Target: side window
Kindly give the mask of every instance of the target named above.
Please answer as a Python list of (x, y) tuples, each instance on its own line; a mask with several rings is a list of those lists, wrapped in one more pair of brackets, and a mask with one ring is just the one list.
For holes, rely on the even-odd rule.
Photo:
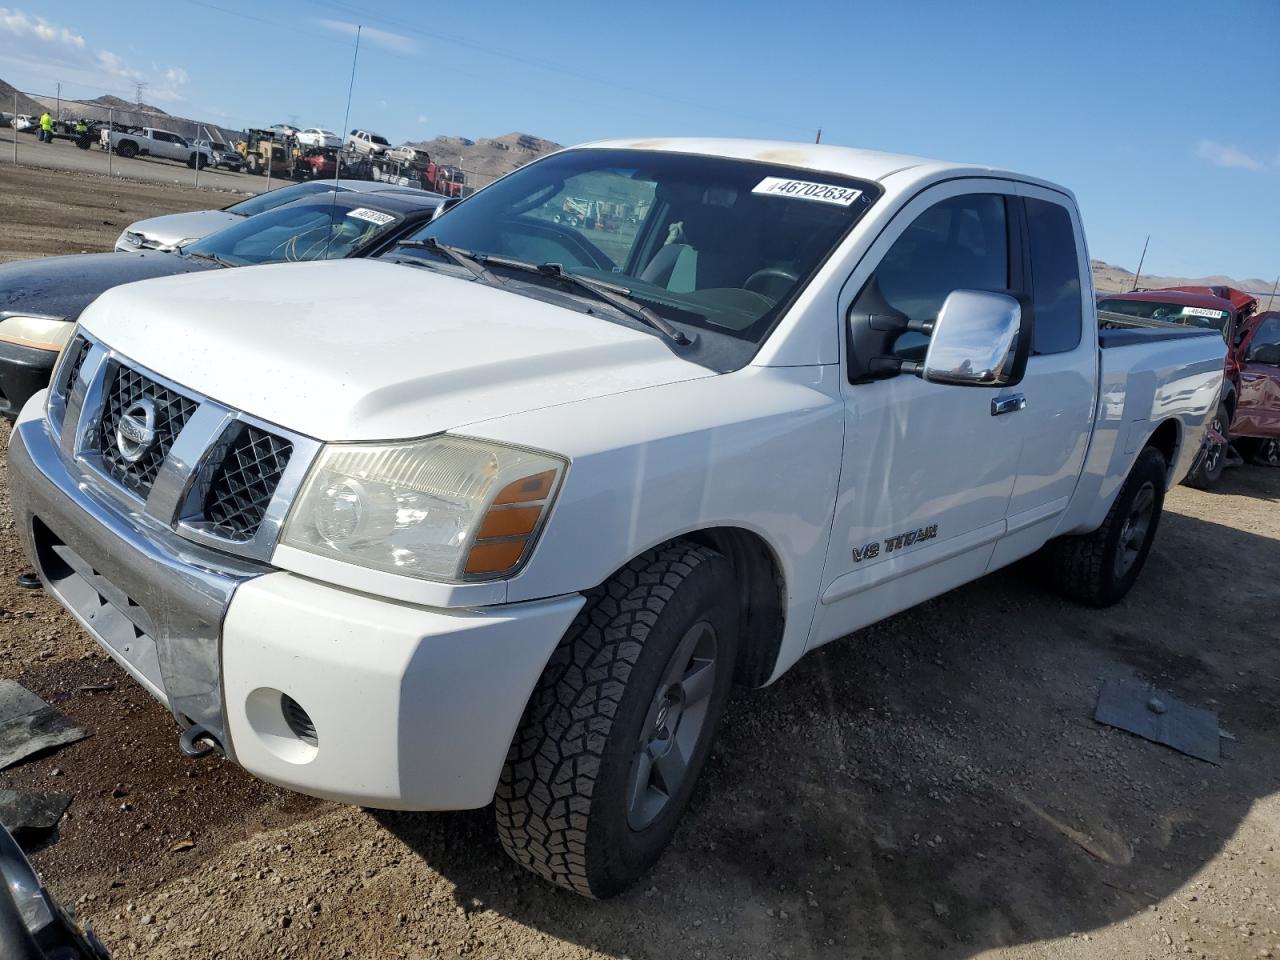
[[(859, 298), (878, 295), (884, 303), (915, 321), (934, 321), (946, 297), (957, 289), (1002, 290), (1009, 288), (1009, 246), (1005, 196), (997, 194), (970, 194), (942, 200), (924, 212), (899, 237), (885, 255)], [(928, 343), (927, 335), (908, 331), (897, 338), (892, 352), (903, 359), (922, 360)]]
[(1250, 344), (1248, 359), (1254, 361), (1274, 365), (1280, 365), (1280, 315), (1273, 315), (1264, 320), (1256, 331)]
[(1060, 204), (1029, 198), (1024, 201), (1027, 217), (1033, 291), (1034, 325), (1032, 348), (1034, 354), (1052, 354), (1073, 350), (1082, 340), (1082, 296), (1075, 236), (1069, 212)]

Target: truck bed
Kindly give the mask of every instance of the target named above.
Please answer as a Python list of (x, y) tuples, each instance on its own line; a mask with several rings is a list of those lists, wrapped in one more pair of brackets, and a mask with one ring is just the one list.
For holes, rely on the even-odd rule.
[(1097, 529), (1142, 446), (1167, 421), (1175, 422), (1177, 435), (1168, 480), (1169, 487), (1180, 482), (1190, 469), (1200, 448), (1207, 418), (1219, 402), (1227, 347), (1219, 331), (1166, 323), (1153, 327), (1145, 324), (1107, 329), (1105, 317), (1100, 316), (1099, 393), (1094, 428), (1077, 492), (1058, 533), (1080, 532)]

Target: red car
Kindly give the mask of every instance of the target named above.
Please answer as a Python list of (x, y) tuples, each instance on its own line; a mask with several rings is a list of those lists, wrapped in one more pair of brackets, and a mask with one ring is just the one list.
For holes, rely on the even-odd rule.
[(1259, 461), (1275, 466), (1280, 464), (1280, 310), (1257, 314), (1247, 321), (1246, 330), (1235, 352), (1239, 379), (1239, 400), (1231, 426), (1231, 434), (1238, 449)]
[(1278, 315), (1274, 313), (1257, 315), (1258, 300), (1251, 294), (1225, 286), (1185, 286), (1099, 295), (1098, 310), (1142, 321), (1218, 328), (1229, 345), (1224, 373), (1224, 385), (1218, 413), (1212, 421), (1211, 441), (1202, 460), (1185, 481), (1190, 485), (1205, 488), (1218, 481), (1226, 465), (1228, 446), (1234, 442), (1238, 450), (1270, 463), (1280, 461), (1280, 368), (1252, 355), (1253, 346), (1280, 343), (1280, 325), (1274, 322), (1260, 334), (1263, 319)]

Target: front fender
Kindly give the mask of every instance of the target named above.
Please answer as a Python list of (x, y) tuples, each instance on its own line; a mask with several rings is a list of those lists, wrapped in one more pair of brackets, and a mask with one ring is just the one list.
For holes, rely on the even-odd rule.
[(535, 411), (459, 428), (460, 433), (559, 452), (572, 461), (544, 535), (526, 568), (508, 583), (508, 602), (567, 594), (596, 586), (636, 556), (654, 546), (694, 531), (731, 527), (756, 533), (774, 553), (786, 586), (784, 635), (776, 673), (795, 661), (804, 650), (828, 547), (843, 444), (843, 403), (839, 394), (839, 367), (754, 368)]

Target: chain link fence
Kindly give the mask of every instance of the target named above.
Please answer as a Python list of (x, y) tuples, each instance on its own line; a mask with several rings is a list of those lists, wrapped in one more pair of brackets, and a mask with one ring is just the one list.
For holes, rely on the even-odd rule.
[[(172, 134), (193, 147), (199, 142), (218, 150), (220, 144), (247, 161), (246, 132), (189, 119), (113, 97), (106, 103), (48, 94), (14, 91), (10, 103), (0, 103), (0, 127), (7, 127), (12, 144), (0, 143), (0, 159), (22, 164), (24, 156), (35, 156), (34, 165), (46, 166), (23, 145), (28, 135), (34, 145), (38, 136), (40, 115), (48, 110), (54, 121), (54, 139), (70, 141), (85, 151), (97, 150), (103, 154), (103, 172), (110, 176), (128, 175), (117, 160), (125, 155), (114, 148), (109, 133), (151, 128)], [(389, 184), (430, 189), (438, 183), (442, 193), (468, 195), (497, 179), (496, 175), (468, 168), (462, 162), (452, 163), (447, 155), (433, 156), (438, 172), (427, 174), (425, 164), (382, 162), (376, 165), (343, 152), (342, 175), (378, 180)], [(214, 164), (204, 168), (204, 186), (227, 190), (228, 179), (243, 180), (241, 188), (251, 193), (270, 189), (287, 176), (301, 180), (307, 168), (293, 164), (289, 176), (280, 174), (279, 164), (267, 163), (260, 178), (240, 169), (217, 169)], [(193, 167), (192, 185), (201, 188), (202, 163), (188, 164)], [(301, 154), (301, 148), (283, 136), (278, 145), (291, 147), (290, 154)], [(207, 176), (211, 166), (220, 174), (215, 184)], [(272, 140), (269, 148), (273, 154), (278, 141)]]

